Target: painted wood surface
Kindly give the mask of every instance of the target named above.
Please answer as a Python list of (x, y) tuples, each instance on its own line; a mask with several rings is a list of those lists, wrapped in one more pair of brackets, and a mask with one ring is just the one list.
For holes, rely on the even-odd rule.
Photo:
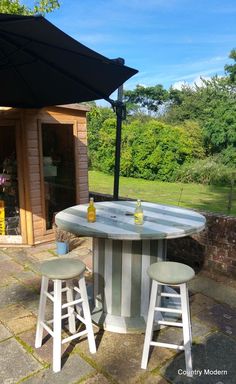
[(187, 236), (200, 231), (204, 229), (206, 221), (204, 216), (191, 210), (185, 209), (179, 207), (143, 202), (142, 205), (144, 213), (144, 225), (135, 225), (133, 216), (136, 204), (134, 201), (115, 201), (111, 202), (105, 202), (95, 203), (97, 218), (96, 223), (88, 223), (86, 217), (88, 204), (74, 206), (60, 212), (56, 216), (56, 224), (60, 228), (79, 235), (101, 238), (128, 240), (157, 239), (167, 239)]

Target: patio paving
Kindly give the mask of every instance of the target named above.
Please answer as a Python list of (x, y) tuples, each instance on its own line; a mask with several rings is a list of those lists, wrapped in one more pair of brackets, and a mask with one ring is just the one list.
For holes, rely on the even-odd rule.
[[(185, 372), (184, 354), (172, 350), (161, 348), (154, 348), (151, 353), (147, 370), (143, 371), (140, 367), (144, 334), (118, 334), (105, 331), (94, 328), (97, 348), (97, 353), (93, 355), (89, 352), (86, 338), (63, 345), (63, 366), (62, 371), (56, 374), (51, 370), (52, 348), (52, 341), (50, 337), (45, 337), (45, 342), (41, 349), (34, 349), (35, 326), (39, 299), (40, 278), (37, 272), (37, 265), (43, 260), (57, 257), (54, 243), (28, 248), (0, 248), (0, 259), (1, 276), (0, 285), (0, 383), (7, 384), (19, 383), (36, 384), (50, 384), (54, 383), (63, 384), (161, 384), (232, 384), (236, 382), (236, 288), (227, 285), (227, 280), (219, 282), (210, 278), (201, 271), (190, 284), (191, 295), (190, 300), (192, 317), (193, 339), (193, 346), (192, 350), (194, 370), (193, 379), (186, 377)], [(92, 264), (90, 239), (83, 239), (72, 252), (72, 256), (82, 260), (88, 265), (87, 280), (90, 285)], [(178, 343), (182, 341), (182, 330), (174, 328), (165, 328), (155, 334), (159, 339)]]

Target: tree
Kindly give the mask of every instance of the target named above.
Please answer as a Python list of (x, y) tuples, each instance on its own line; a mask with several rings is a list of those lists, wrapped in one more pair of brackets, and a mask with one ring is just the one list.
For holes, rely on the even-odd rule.
[(231, 65), (225, 65), (224, 70), (225, 68), (225, 72), (229, 75), (230, 82), (235, 83), (236, 83), (236, 49), (232, 49), (229, 55), (229, 58), (233, 59), (235, 63)]
[[(130, 122), (125, 122), (123, 125), (122, 139), (121, 162), (120, 172), (122, 176), (138, 177), (151, 180), (157, 179), (165, 181), (171, 180), (174, 174), (184, 163), (203, 156), (203, 152), (200, 148), (200, 139), (198, 139), (198, 126), (193, 124), (188, 131), (182, 127), (167, 125), (153, 118), (142, 122), (138, 119), (134, 119)], [(116, 121), (114, 117), (105, 119), (100, 128), (96, 132), (96, 138), (90, 135), (90, 139), (95, 140), (97, 144), (91, 143), (92, 149), (90, 156), (93, 168), (108, 173), (113, 173), (114, 167), (114, 153), (115, 143)], [(195, 127), (196, 131), (190, 133)]]
[(164, 102), (168, 100), (168, 91), (165, 90), (162, 85), (159, 84), (155, 86), (147, 87), (138, 84), (134, 90), (130, 90), (124, 91), (124, 98), (127, 105), (128, 110), (137, 111), (137, 106), (148, 111), (148, 113), (155, 113), (159, 112), (161, 106)]
[(0, 13), (17, 14), (27, 15), (38, 14), (43, 14), (51, 12), (56, 9), (60, 7), (60, 0), (39, 0), (34, 2), (34, 6), (32, 7), (26, 5), (20, 0), (1, 0), (0, 5)]
[(91, 109), (87, 116), (88, 126), (88, 144), (89, 164), (91, 168), (93, 168), (97, 169), (98, 159), (98, 153), (101, 143), (99, 139), (100, 131), (105, 121), (110, 118), (114, 118), (114, 114), (111, 108), (105, 107), (98, 107), (97, 108), (96, 103)]
[(224, 150), (229, 146), (236, 147), (236, 83), (231, 83), (230, 86), (227, 78), (220, 78), (215, 76), (208, 80), (203, 80), (203, 86), (200, 87), (195, 85), (194, 87), (188, 86), (183, 87), (181, 91), (181, 97), (178, 97), (178, 102), (170, 103), (163, 120), (172, 124), (181, 124), (188, 120), (195, 120), (201, 125), (206, 150), (208, 155), (219, 153)]

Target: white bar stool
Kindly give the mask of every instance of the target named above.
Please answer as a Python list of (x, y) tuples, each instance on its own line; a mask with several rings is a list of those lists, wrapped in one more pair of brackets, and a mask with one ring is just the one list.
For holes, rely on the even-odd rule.
[[(148, 359), (150, 346), (155, 346), (171, 348), (185, 351), (185, 359), (187, 376), (192, 377), (192, 366), (191, 347), (192, 341), (190, 317), (188, 291), (186, 283), (194, 277), (195, 273), (193, 269), (185, 264), (165, 261), (167, 262), (158, 262), (153, 264), (148, 268), (147, 272), (152, 281), (149, 309), (148, 313), (145, 337), (142, 357), (141, 368), (146, 370)], [(155, 322), (160, 325), (166, 325), (179, 327), (183, 327), (183, 345), (179, 345), (152, 341), (154, 317), (155, 311), (170, 313), (176, 313), (182, 315), (182, 321), (178, 322), (161, 320)], [(180, 309), (161, 307), (163, 306), (156, 306), (157, 298), (158, 297), (161, 303), (160, 297), (176, 297), (180, 298)], [(180, 294), (162, 292), (162, 285), (180, 287)]]
[[(61, 369), (61, 345), (76, 338), (87, 334), (90, 353), (96, 353), (96, 348), (92, 324), (85, 281), (83, 274), (86, 267), (81, 261), (69, 258), (60, 258), (43, 262), (40, 267), (40, 272), (42, 276), (40, 299), (35, 342), (35, 347), (38, 348), (42, 346), (43, 328), (53, 337), (53, 371), (58, 373)], [(53, 302), (53, 320), (45, 321), (45, 311), (47, 298)], [(72, 335), (63, 339), (61, 338), (62, 324), (62, 319), (68, 318), (69, 330)], [(75, 321), (76, 317), (80, 321), (85, 324), (86, 329), (76, 333), (76, 325)], [(81, 303), (83, 311), (83, 317), (79, 315), (75, 312), (74, 307), (77, 303)], [(48, 288), (49, 278), (53, 281), (54, 288), (52, 292), (48, 292)], [(66, 292), (66, 303), (62, 304), (62, 294)], [(74, 300), (74, 290), (80, 294), (78, 299)], [(73, 278), (78, 278), (78, 287), (73, 284)], [(62, 316), (62, 308), (68, 312)], [(61, 287), (65, 281), (65, 288)], [(48, 325), (52, 324), (52, 328)]]

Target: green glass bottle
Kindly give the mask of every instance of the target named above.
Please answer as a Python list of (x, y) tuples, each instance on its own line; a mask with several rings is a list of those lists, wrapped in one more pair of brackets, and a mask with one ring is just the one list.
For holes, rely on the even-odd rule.
[(138, 198), (137, 203), (134, 214), (134, 220), (135, 224), (140, 225), (144, 224), (143, 223), (143, 210), (141, 204), (141, 199), (140, 201)]

